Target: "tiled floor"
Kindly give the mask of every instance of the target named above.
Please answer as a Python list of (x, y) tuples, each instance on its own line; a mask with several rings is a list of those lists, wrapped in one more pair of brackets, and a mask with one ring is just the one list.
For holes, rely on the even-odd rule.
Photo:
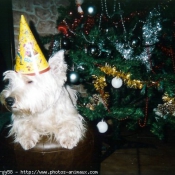
[[(130, 136), (125, 137), (127, 141), (125, 142), (124, 142), (123, 146), (115, 150), (115, 152), (113, 153), (108, 157), (101, 163), (101, 175), (175, 175), (175, 136), (174, 132), (170, 131), (167, 136), (169, 136), (165, 142), (159, 140), (148, 131), (144, 131), (140, 133), (136, 133)], [(115, 144), (119, 144), (120, 146), (120, 143)], [(133, 142), (128, 142), (131, 141)]]

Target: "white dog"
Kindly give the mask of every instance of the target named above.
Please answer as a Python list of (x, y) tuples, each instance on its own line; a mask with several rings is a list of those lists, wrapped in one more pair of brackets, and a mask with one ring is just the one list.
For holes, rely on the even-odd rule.
[(82, 139), (86, 129), (85, 128), (84, 121), (81, 115), (80, 116), (75, 107), (77, 98), (76, 97), (76, 91), (65, 85), (67, 68), (67, 65), (64, 60), (64, 51), (61, 50), (52, 57), (49, 61), (50, 70), (44, 73), (33, 76), (29, 76), (21, 74), (11, 70), (4, 73), (4, 80), (9, 80), (9, 83), (6, 87), (1, 93), (1, 102), (8, 108), (12, 111), (12, 122), (10, 131), (8, 136), (14, 135), (14, 141), (20, 143), (22, 147), (26, 150), (33, 148), (37, 143), (40, 139), (42, 135), (47, 135), (51, 138), (52, 136), (58, 142), (59, 142), (62, 147), (66, 148), (71, 149), (76, 146), (81, 139)]

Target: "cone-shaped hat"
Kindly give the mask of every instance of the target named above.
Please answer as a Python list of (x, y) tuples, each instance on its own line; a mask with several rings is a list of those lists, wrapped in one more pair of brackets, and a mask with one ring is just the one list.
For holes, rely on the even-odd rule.
[(34, 75), (38, 74), (43, 73), (49, 70), (49, 65), (45, 58), (34, 37), (23, 15), (21, 15), (20, 25), (19, 38), (18, 53), (17, 51), (16, 60), (15, 71), (24, 74), (30, 75)]

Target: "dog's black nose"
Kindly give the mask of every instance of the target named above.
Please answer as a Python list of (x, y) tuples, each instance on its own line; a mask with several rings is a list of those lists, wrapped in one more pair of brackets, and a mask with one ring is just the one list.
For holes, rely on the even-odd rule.
[(14, 104), (15, 100), (13, 97), (7, 97), (5, 100), (7, 105), (10, 106), (12, 106)]

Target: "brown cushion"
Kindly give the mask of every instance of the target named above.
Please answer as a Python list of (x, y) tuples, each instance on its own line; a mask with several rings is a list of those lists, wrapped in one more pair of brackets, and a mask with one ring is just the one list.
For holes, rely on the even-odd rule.
[[(98, 132), (90, 125), (89, 125), (85, 136), (83, 140), (81, 140), (77, 146), (70, 150), (61, 147), (59, 143), (58, 143), (53, 140), (48, 140), (48, 138), (44, 136), (35, 147), (29, 150), (24, 150), (19, 143), (13, 143), (13, 137), (6, 138), (7, 132), (5, 128), (1, 134), (2, 139), (5, 139), (2, 143), (3, 147), (7, 150), (8, 154), (10, 153), (10, 155), (4, 155), (5, 162), (11, 162), (11, 166), (18, 170), (64, 170), (62, 171), (71, 170), (85, 170), (83, 171), (95, 170), (99, 171), (100, 167), (100, 142), (98, 138)], [(9, 158), (11, 160), (6, 160)]]

